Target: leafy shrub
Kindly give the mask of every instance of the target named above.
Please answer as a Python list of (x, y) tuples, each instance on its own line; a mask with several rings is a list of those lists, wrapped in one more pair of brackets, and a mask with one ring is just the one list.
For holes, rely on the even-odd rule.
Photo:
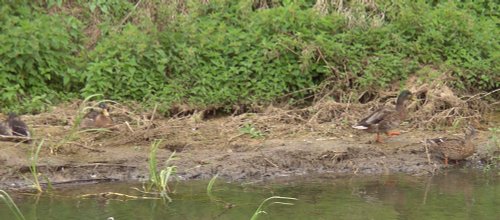
[[(30, 110), (38, 110), (44, 107), (43, 103), (62, 98), (79, 86), (77, 75), (74, 68), (75, 62), (74, 58), (78, 51), (80, 22), (72, 17), (66, 17), (54, 15), (41, 14), (27, 7), (17, 6), (17, 8), (7, 4), (1, 9), (0, 30), (0, 61), (0, 101), (2, 109), (16, 110), (21, 105), (28, 106)], [(30, 104), (30, 100), (36, 100)], [(32, 19), (33, 15), (37, 19)]]
[(154, 35), (143, 32), (133, 25), (127, 25), (123, 31), (112, 33), (101, 41), (89, 55), (89, 60), (83, 73), (83, 81), (86, 83), (82, 90), (82, 95), (87, 96), (98, 93), (103, 94), (107, 97), (118, 100), (130, 99), (133, 100), (145, 101), (162, 89), (165, 84), (164, 70), (167, 62), (166, 55), (155, 40)]
[(97, 9), (99, 9), (102, 13), (111, 15), (113, 17), (119, 18), (125, 16), (128, 10), (130, 10), (133, 6), (131, 2), (120, 0), (94, 0), (90, 1), (81, 1), (80, 4), (83, 4), (88, 7), (88, 9), (92, 12), (93, 12)]
[(306, 9), (300, 4), (293, 4), (262, 10), (251, 11), (248, 5), (232, 4), (228, 1), (222, 1), (217, 10), (208, 10), (216, 7), (209, 5), (194, 17), (190, 17), (178, 23), (176, 28), (166, 30), (163, 34), (162, 42), (170, 60), (170, 80), (174, 82), (168, 85), (167, 91), (176, 95), (175, 101), (186, 101), (195, 105), (225, 106), (236, 103), (270, 102), (288, 93), (293, 93), (292, 98), (302, 98), (309, 94), (326, 79), (341, 82), (336, 86), (343, 89), (374, 88), (384, 87), (395, 80), (405, 79), (416, 67), (416, 62), (405, 54), (395, 53), (405, 46), (392, 43), (391, 28), (349, 28), (348, 23), (342, 15), (334, 13), (322, 16), (310, 8)]
[[(498, 5), (492, 1), (413, 1), (409, 0), (347, 1), (336, 5), (334, 1), (291, 1), (234, 1), (230, 0), (194, 1), (155, 0), (143, 2), (111, 0), (71, 1), (48, 0), (44, 1), (6, 1), (0, 12), (0, 101), (2, 110), (21, 108), (25, 111), (36, 111), (48, 104), (72, 97), (81, 92), (83, 97), (100, 92), (108, 98), (119, 100), (136, 100), (148, 103), (161, 103), (160, 110), (166, 110), (174, 104), (187, 104), (194, 108), (231, 108), (236, 105), (282, 101), (281, 97), (303, 100), (314, 95), (325, 85), (339, 93), (357, 90), (382, 90), (396, 83), (400, 83), (423, 67), (433, 66), (454, 76), (450, 84), (465, 91), (490, 91), (500, 86)], [(90, 44), (81, 43), (83, 33), (89, 33)]]
[(438, 4), (434, 7), (420, 3), (409, 4), (410, 6), (403, 9), (398, 17), (394, 21), (393, 27), (408, 43), (407, 49), (408, 56), (412, 56), (417, 58), (419, 63), (426, 64), (445, 64), (456, 78), (455, 85), (460, 88), (465, 89), (472, 89), (476, 88), (484, 90), (489, 90), (500, 87), (500, 72), (499, 57), (500, 45), (498, 39), (500, 32), (496, 25), (495, 19), (489, 19), (486, 17), (473, 16), (470, 10), (461, 9), (452, 1), (447, 1), (449, 2)]
[[(316, 51), (308, 51), (312, 44), (308, 42), (314, 34), (320, 33), (323, 29), (314, 30), (310, 27), (336, 26), (328, 23), (328, 18), (323, 17), (310, 10), (299, 10), (295, 8), (286, 8), (280, 7), (267, 10), (248, 13), (250, 5), (231, 4), (232, 1), (225, 1), (225, 7), (214, 10), (210, 10), (218, 5), (208, 5), (201, 9), (199, 14), (195, 17), (189, 17), (182, 21), (178, 22), (176, 27), (165, 31), (162, 38), (162, 44), (169, 57), (169, 83), (165, 91), (176, 97), (171, 100), (183, 101), (196, 105), (224, 106), (234, 104), (246, 104), (254, 102), (266, 102), (274, 100), (286, 93), (295, 92), (300, 97), (307, 93), (297, 91), (316, 86), (325, 76), (325, 71), (317, 72), (318, 66), (311, 67), (315, 57), (310, 55)], [(294, 10), (292, 15), (289, 10)]]

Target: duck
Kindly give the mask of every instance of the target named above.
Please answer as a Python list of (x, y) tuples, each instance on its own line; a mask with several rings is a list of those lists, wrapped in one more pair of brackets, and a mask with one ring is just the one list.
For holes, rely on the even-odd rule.
[(400, 132), (392, 130), (398, 127), (401, 122), (406, 118), (407, 112), (405, 105), (407, 101), (413, 97), (412, 93), (408, 90), (404, 90), (400, 92), (397, 98), (396, 105), (395, 109), (387, 107), (385, 107), (378, 109), (359, 121), (356, 125), (351, 126), (356, 129), (363, 130), (370, 133), (376, 133), (376, 137), (375, 141), (379, 143), (383, 143), (379, 133), (384, 133), (388, 136), (400, 135)]
[(101, 102), (98, 106), (98, 111), (93, 108), (84, 116), (81, 126), (83, 128), (105, 128), (110, 126), (114, 123), (110, 116), (109, 112), (109, 108), (105, 103)]
[(16, 114), (11, 112), (12, 113), (9, 113), (6, 123), (8, 128), (6, 129), (10, 130), (12, 136), (30, 137), (31, 135), (28, 127)]
[(448, 161), (453, 160), (457, 162), (465, 159), (474, 154), (476, 149), (475, 145), (473, 140), (476, 135), (476, 131), (474, 127), (468, 126), (465, 131), (464, 138), (448, 137), (443, 137), (428, 139), (424, 142), (429, 145), (429, 149), (430, 153), (438, 157), (444, 159), (445, 166), (448, 166)]

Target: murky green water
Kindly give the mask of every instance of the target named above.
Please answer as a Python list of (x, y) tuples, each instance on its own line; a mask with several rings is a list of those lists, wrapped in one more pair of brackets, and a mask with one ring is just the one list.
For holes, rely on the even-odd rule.
[[(228, 184), (217, 180), (212, 195), (236, 206), (229, 209), (221, 203), (211, 201), (206, 194), (206, 181), (181, 182), (176, 187), (176, 193), (172, 195), (173, 202), (166, 204), (159, 200), (129, 200), (125, 201), (101, 198), (76, 198), (76, 196), (90, 193), (113, 192), (135, 195), (140, 195), (133, 187), (141, 186), (132, 184), (110, 184), (88, 185), (59, 189), (49, 195), (37, 196), (12, 194), (27, 219), (94, 219), (104, 220), (112, 216), (115, 220), (138, 219), (249, 219), (262, 200), (273, 195), (285, 196), (298, 198), (294, 206), (272, 205), (265, 210), (269, 213), (260, 219), (398, 219), (500, 219), (500, 176), (498, 172), (482, 173), (468, 173), (464, 171), (453, 171), (441, 176), (427, 177), (390, 176), (337, 178), (321, 177), (296, 178), (266, 183), (244, 184)], [(4, 204), (0, 202), (0, 219), (4, 220), (14, 219)]]

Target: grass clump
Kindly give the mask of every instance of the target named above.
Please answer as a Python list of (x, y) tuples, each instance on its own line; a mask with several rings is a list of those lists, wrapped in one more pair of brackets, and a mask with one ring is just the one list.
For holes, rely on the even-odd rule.
[(235, 205), (231, 203), (225, 201), (221, 199), (220, 199), (213, 195), (213, 187), (217, 178), (218, 178), (219, 174), (216, 174), (216, 175), (212, 177), (207, 186), (207, 190), (206, 190), (208, 198), (213, 202), (223, 204), (224, 208), (229, 209), (235, 207)]
[(149, 158), (149, 174), (150, 174), (148, 191), (150, 191), (154, 188), (159, 193), (160, 197), (167, 199), (170, 203), (172, 201), (168, 194), (172, 192), (168, 185), (169, 182), (172, 176), (176, 174), (177, 170), (177, 166), (169, 165), (171, 161), (175, 160), (175, 152), (173, 152), (165, 162), (166, 167), (158, 171), (157, 152), (158, 148), (161, 143), (161, 140), (156, 140), (151, 144), (151, 148)]
[(216, 175), (212, 177), (207, 186), (207, 195), (212, 201), (216, 200), (215, 197), (214, 197), (212, 192), (213, 186), (214, 185), (216, 180), (218, 176), (218, 174), (216, 174)]
[(264, 134), (253, 125), (249, 123), (247, 123), (243, 125), (244, 126), (240, 128), (240, 132), (243, 134), (247, 134), (250, 135), (251, 138), (263, 138), (264, 136)]
[(0, 190), (0, 201), (3, 201), (8, 207), (14, 215), (16, 220), (25, 220), (25, 217), (7, 192), (3, 190)]
[(38, 168), (37, 170), (39, 155), (40, 151), (42, 146), (44, 142), (44, 140), (43, 138), (37, 146), (32, 149), (30, 157), (30, 173), (32, 174), (33, 180), (32, 180), (34, 188), (39, 192), (43, 192), (39, 179), (40, 174), (38, 172)]

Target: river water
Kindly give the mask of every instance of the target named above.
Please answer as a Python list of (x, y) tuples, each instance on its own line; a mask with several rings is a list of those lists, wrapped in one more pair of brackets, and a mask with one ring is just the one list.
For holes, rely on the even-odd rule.
[[(67, 187), (57, 187), (52, 192), (39, 195), (10, 192), (26, 219), (51, 220), (88, 219), (105, 220), (111, 217), (116, 220), (134, 219), (250, 219), (261, 202), (270, 196), (283, 196), (297, 198), (297, 201), (281, 201), (294, 203), (290, 205), (274, 204), (264, 208), (267, 214), (260, 215), (259, 219), (287, 220), (298, 219), (490, 219), (500, 220), (500, 172), (496, 170), (485, 172), (475, 172), (463, 170), (448, 170), (437, 176), (416, 177), (404, 175), (335, 177), (331, 176), (314, 176), (287, 178), (264, 182), (226, 183), (218, 178), (212, 190), (212, 198), (207, 195), (207, 181), (190, 181), (174, 183), (170, 187), (176, 191), (171, 193), (172, 203), (157, 199), (129, 198), (123, 195), (140, 196), (147, 196), (132, 188), (143, 188), (139, 183), (111, 183), (92, 185), (79, 185)], [(0, 220), (15, 219), (6, 206), (0, 202)], [(96, 196), (87, 195), (103, 193)]]

